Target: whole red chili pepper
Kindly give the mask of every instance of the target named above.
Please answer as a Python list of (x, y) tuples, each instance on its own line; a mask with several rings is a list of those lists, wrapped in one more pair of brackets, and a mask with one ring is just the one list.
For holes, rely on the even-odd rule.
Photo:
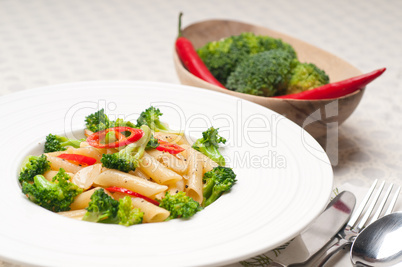
[(275, 98), (288, 99), (313, 100), (326, 99), (336, 98), (344, 96), (354, 92), (365, 87), (369, 83), (381, 75), (387, 68), (382, 68), (371, 72), (336, 82), (327, 84), (313, 89), (294, 94), (284, 95), (280, 96), (276, 96)]
[(188, 70), (191, 73), (197, 77), (207, 82), (218, 86), (226, 89), (211, 73), (199, 56), (190, 40), (182, 36), (181, 27), (181, 22), (182, 12), (179, 15), (179, 34), (175, 44), (176, 51), (180, 59), (183, 64)]

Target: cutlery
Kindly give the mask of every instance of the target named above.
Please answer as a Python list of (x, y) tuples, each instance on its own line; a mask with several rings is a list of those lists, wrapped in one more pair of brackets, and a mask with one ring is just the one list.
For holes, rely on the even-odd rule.
[[(324, 266), (327, 261), (334, 255), (344, 248), (352, 244), (356, 237), (362, 230), (365, 227), (369, 225), (375, 221), (379, 218), (382, 211), (393, 188), (393, 184), (390, 185), (384, 195), (381, 202), (378, 206), (375, 213), (371, 218), (369, 222), (368, 221), (378, 201), (383, 190), (385, 185), (385, 181), (384, 180), (376, 191), (372, 198), (371, 197), (377, 186), (378, 180), (375, 180), (359, 206), (353, 214), (346, 226), (346, 227), (339, 231), (337, 235), (338, 241), (330, 247), (322, 254), (318, 258), (315, 262), (319, 263), (315, 265), (319, 267)], [(387, 209), (384, 215), (390, 214), (396, 202), (399, 193), (400, 187), (399, 187), (394, 197), (389, 204)], [(365, 209), (368, 203), (370, 203), (366, 210)], [(359, 220), (362, 215), (362, 218)]]
[[(346, 223), (350, 217), (354, 208), (356, 201), (356, 197), (350, 192), (344, 191), (339, 194), (330, 202), (325, 210), (310, 226), (291, 242), (288, 248), (297, 247), (298, 253), (294, 253), (291, 255), (279, 255), (272, 264), (272, 266), (283, 267), (291, 266), (305, 262), (315, 254), (330, 241), (332, 240), (335, 235)], [(301, 251), (300, 247), (304, 247)]]
[(351, 260), (354, 266), (402, 266), (402, 213), (392, 213), (381, 218), (371, 224), (362, 231), (356, 238), (352, 245), (351, 252)]

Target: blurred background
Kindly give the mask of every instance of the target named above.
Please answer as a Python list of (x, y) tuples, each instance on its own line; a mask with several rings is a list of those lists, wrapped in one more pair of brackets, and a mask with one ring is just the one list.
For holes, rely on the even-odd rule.
[(343, 0), (337, 1), (309, 0), (305, 1), (243, 0), (202, 1), (158, 0), (143, 1), (135, 0), (61, 1), (39, 0), (35, 1), (13, 0), (0, 0), (0, 95), (53, 84), (90, 80), (140, 80), (173, 83), (179, 83), (173, 64), (172, 54), (178, 30), (178, 13), (183, 12), (183, 27), (195, 22), (216, 18), (237, 20), (266, 27), (295, 37), (335, 54), (365, 72), (387, 66), (387, 71), (378, 79), (369, 85), (358, 108), (340, 129), (339, 140), (339, 150), (334, 161), (338, 182), (356, 173), (372, 179), (384, 176), (402, 176), (402, 152), (401, 130), (402, 68), (400, 63), (402, 56), (402, 22), (402, 1), (396, 0), (349, 1)]

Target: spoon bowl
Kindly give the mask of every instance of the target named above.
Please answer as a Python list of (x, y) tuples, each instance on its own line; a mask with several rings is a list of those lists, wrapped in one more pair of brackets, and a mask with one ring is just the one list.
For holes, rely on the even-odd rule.
[(371, 224), (358, 235), (351, 248), (351, 260), (354, 266), (376, 266), (380, 267), (385, 266), (397, 266), (402, 267), (402, 211), (384, 216)]

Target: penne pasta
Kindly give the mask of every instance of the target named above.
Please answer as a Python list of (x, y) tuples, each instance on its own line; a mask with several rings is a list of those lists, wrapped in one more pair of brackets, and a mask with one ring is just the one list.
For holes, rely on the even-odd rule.
[(102, 154), (108, 152), (104, 149), (99, 149), (89, 146), (89, 144), (85, 142), (82, 142), (87, 144), (87, 146), (83, 146), (81, 142), (80, 146), (80, 148), (69, 147), (64, 151), (60, 151), (47, 153), (44, 155), (56, 157), (62, 154), (76, 154), (83, 155), (89, 157), (95, 158), (97, 161), (97, 163), (99, 163), (101, 158), (102, 158)]
[(162, 192), (154, 196), (155, 199), (160, 200), (165, 196), (166, 192), (167, 191), (163, 192)]
[[(75, 198), (70, 207), (71, 210), (76, 210), (83, 209), (87, 207), (88, 207), (88, 203), (90, 202), (90, 198), (95, 191), (102, 187), (97, 187), (90, 190), (86, 191), (75, 197)], [(106, 191), (104, 191), (107, 193), (110, 193)]]
[(191, 147), (191, 146), (184, 145), (181, 147), (185, 148), (185, 151), (182, 152), (181, 155), (188, 160), (189, 156), (192, 154), (197, 154), (198, 160), (202, 162), (203, 166), (203, 171), (204, 173), (210, 171), (214, 168), (219, 166), (219, 164), (212, 160), (207, 156)]
[(148, 154), (156, 159), (168, 168), (181, 175), (185, 174), (187, 172), (188, 166), (187, 162), (182, 158), (179, 158), (174, 155), (171, 154), (166, 152), (155, 150), (157, 149), (153, 149), (146, 152), (148, 153)]
[(80, 143), (80, 146), (81, 148), (86, 147), (90, 147), (89, 143), (86, 141), (84, 141)]
[(169, 169), (159, 162), (153, 157), (152, 157), (147, 153), (145, 152), (140, 162), (140, 170), (142, 171), (150, 177), (156, 182), (160, 184), (173, 184), (182, 179), (182, 176), (173, 171)]
[(164, 141), (177, 144), (180, 145), (190, 145), (184, 134), (179, 134), (181, 135), (176, 134), (160, 132), (155, 132), (154, 134), (155, 138), (157, 138)]
[(148, 223), (157, 222), (161, 222), (165, 220), (169, 217), (170, 213), (170, 212), (164, 209), (154, 205), (149, 202), (148, 202), (141, 198), (132, 198), (132, 202), (134, 207), (139, 209), (144, 213), (143, 222)]
[(131, 174), (144, 179), (150, 181), (151, 181), (151, 178), (146, 174), (138, 168), (137, 167), (135, 171), (128, 172)]
[(79, 170), (83, 169), (83, 167), (72, 163), (64, 159), (59, 158), (54, 156), (47, 155), (47, 160), (50, 161), (51, 165), (51, 170), (55, 170), (57, 171), (61, 168), (62, 168), (67, 172), (76, 174)]
[(179, 192), (179, 191), (183, 191), (184, 193), (185, 185), (185, 180), (183, 179), (177, 182), (173, 185), (169, 185), (168, 190), (171, 195), (173, 195)]
[(102, 165), (98, 163), (84, 168), (77, 172), (74, 176), (72, 180), (72, 182), (78, 186), (79, 187), (85, 190), (91, 188), (95, 179), (101, 172), (102, 168)]
[(203, 186), (203, 163), (200, 157), (199, 153), (194, 153), (198, 151), (191, 151), (190, 149), (189, 153), (189, 157), (188, 159), (189, 163), (188, 178), (186, 182), (185, 191), (187, 195), (195, 200), (201, 204), (203, 200), (203, 194), (202, 190)]
[(202, 162), (203, 166), (203, 171), (204, 173), (210, 171), (214, 168), (219, 166), (219, 164), (212, 160), (208, 157), (202, 153), (194, 149), (191, 150), (194, 150), (194, 153), (197, 153), (199, 158)]
[(57, 152), (53, 152), (45, 153), (46, 156), (51, 156), (56, 157), (64, 153), (67, 153), (64, 151), (55, 151)]
[(138, 193), (148, 197), (152, 197), (159, 193), (163, 192), (167, 190), (167, 186), (158, 184), (130, 174), (115, 170), (110, 169), (106, 169), (96, 177), (94, 181), (94, 185), (100, 186), (105, 188), (113, 186), (122, 187)]
[(97, 163), (100, 163), (100, 159), (102, 158), (102, 154), (100, 150), (99, 152), (99, 149), (93, 147), (87, 146), (89, 147), (83, 147), (79, 148), (69, 147), (65, 152), (65, 153), (72, 154), (76, 154), (83, 155), (89, 157), (95, 158), (97, 161)]
[(80, 143), (80, 148), (85, 148), (89, 147), (93, 149), (98, 151), (101, 154), (109, 154), (118, 152), (118, 149), (116, 148), (99, 148), (91, 147), (88, 142), (85, 141)]

